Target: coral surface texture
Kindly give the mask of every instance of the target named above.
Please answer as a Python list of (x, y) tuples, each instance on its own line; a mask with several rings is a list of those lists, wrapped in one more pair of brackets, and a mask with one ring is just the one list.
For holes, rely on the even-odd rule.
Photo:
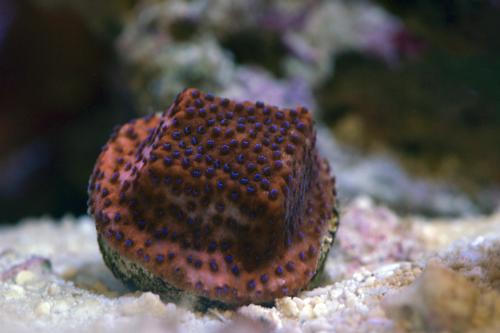
[(338, 220), (334, 210), (335, 196), (334, 184), (327, 162), (319, 157), (316, 147), (316, 138), (311, 114), (307, 108), (280, 109), (262, 102), (238, 102), (204, 93), (194, 89), (185, 89), (161, 116), (151, 116), (128, 123), (114, 132), (99, 157), (90, 181), (90, 212), (95, 217), (100, 247), (105, 261), (117, 276), (140, 289), (158, 292), (165, 301), (189, 297), (198, 298), (201, 308), (210, 305), (231, 305), (272, 303), (276, 297), (295, 295), (309, 284), (322, 266), (336, 230)]

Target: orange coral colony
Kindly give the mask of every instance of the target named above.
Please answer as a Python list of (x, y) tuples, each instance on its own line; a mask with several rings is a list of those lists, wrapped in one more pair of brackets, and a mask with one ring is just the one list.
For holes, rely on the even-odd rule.
[[(168, 291), (229, 305), (272, 302), (277, 297), (295, 294), (306, 287), (322, 264), (325, 245), (329, 249), (336, 226), (334, 181), (330, 175), (328, 164), (317, 153), (312, 116), (306, 108), (282, 109), (259, 102), (238, 102), (204, 93), (192, 88), (181, 92), (166, 112), (132, 121), (115, 130), (99, 157), (89, 183), (89, 208), (95, 219), (101, 248), (106, 262), (116, 275), (142, 289), (152, 289), (169, 299), (176, 299)], [(151, 283), (151, 278), (161, 283)]]

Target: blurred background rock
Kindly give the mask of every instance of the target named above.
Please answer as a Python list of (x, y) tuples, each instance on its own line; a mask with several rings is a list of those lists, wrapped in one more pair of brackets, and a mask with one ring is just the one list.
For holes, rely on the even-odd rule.
[(399, 1), (281, 0), (173, 0), (167, 1), (95, 0), (0, 0), (0, 222), (13, 222), (24, 216), (49, 214), (57, 217), (65, 213), (83, 214), (86, 210), (86, 184), (95, 159), (114, 125), (167, 107), (175, 94), (190, 85), (234, 98), (257, 99), (291, 107), (304, 103), (313, 109), (318, 122), (319, 144), (332, 163), (339, 182), (341, 199), (344, 203), (357, 194), (366, 193), (404, 213), (461, 215), (490, 211), (498, 207), (500, 200), (500, 133), (500, 2), (492, 0)]

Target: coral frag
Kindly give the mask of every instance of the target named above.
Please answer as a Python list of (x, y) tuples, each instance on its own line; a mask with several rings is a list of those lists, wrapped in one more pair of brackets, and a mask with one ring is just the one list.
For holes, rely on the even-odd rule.
[(131, 121), (115, 131), (99, 157), (89, 183), (90, 211), (95, 218), (99, 241), (105, 261), (117, 276), (141, 289), (148, 289), (158, 292), (167, 300), (176, 300), (185, 296), (226, 305), (272, 302), (275, 298), (296, 293), (307, 286), (318, 271), (332, 242), (338, 221), (335, 212), (335, 188), (327, 163), (317, 154), (312, 116), (306, 108), (282, 109), (259, 102), (238, 102), (204, 93), (194, 89), (187, 89), (178, 95), (171, 107), (162, 114)]

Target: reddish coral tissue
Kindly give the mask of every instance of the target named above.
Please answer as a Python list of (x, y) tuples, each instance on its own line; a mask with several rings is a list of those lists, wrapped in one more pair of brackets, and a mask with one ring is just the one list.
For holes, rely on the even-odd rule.
[(328, 234), (335, 204), (334, 182), (327, 163), (317, 153), (312, 116), (306, 108), (283, 109), (260, 102), (238, 102), (204, 93), (194, 89), (185, 89), (163, 114), (136, 119), (116, 129), (100, 154), (90, 180), (90, 212), (95, 217), (98, 234), (122, 256), (141, 265), (148, 271), (177, 288), (209, 299), (231, 304), (264, 303), (282, 296), (295, 294), (308, 284), (317, 270), (323, 238)]

